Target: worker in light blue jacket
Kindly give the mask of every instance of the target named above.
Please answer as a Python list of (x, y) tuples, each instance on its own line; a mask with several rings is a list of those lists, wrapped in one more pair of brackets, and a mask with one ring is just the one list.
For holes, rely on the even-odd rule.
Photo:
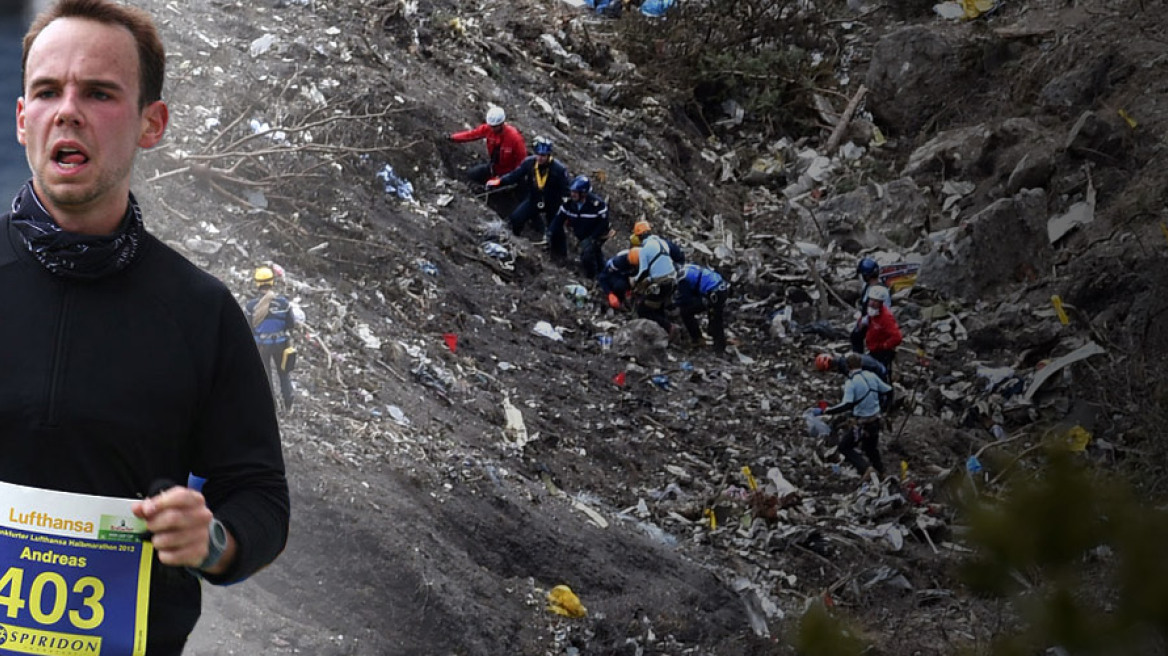
[(629, 262), (638, 269), (633, 278), (633, 288), (636, 299), (636, 311), (639, 317), (649, 319), (657, 323), (669, 333), (672, 329), (672, 324), (667, 314), (676, 284), (676, 271), (668, 245), (662, 238), (651, 235), (643, 240), (641, 247), (629, 249)]
[[(813, 408), (810, 412), (815, 415), (840, 413), (850, 411), (854, 420), (852, 430), (846, 431), (838, 446), (839, 451), (846, 461), (865, 477), (871, 470), (883, 477), (885, 470), (878, 448), (878, 443), (882, 413), (880, 401), (880, 394), (891, 392), (892, 388), (874, 373), (863, 369), (861, 354), (851, 353), (847, 356), (848, 376), (843, 387), (843, 397), (840, 403), (825, 409)], [(854, 451), (858, 441), (864, 456)]]

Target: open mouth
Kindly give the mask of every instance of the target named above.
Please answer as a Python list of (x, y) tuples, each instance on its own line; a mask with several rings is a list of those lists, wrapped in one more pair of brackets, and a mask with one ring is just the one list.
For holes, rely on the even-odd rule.
[(60, 147), (55, 153), (53, 159), (61, 168), (70, 169), (78, 167), (88, 162), (89, 160), (88, 156), (79, 149), (71, 147)]

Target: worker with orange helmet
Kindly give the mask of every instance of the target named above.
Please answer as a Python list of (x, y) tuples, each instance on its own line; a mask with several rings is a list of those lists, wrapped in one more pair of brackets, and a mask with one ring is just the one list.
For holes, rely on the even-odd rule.
[(668, 312), (671, 306), (676, 285), (676, 269), (670, 254), (670, 250), (665, 240), (655, 235), (649, 235), (642, 238), (640, 246), (629, 250), (629, 261), (636, 269), (633, 279), (636, 312), (639, 317), (652, 320), (668, 332), (672, 331), (672, 324)]
[(637, 265), (631, 262), (630, 256), (631, 248), (619, 252), (607, 261), (603, 269), (597, 278), (598, 285), (607, 302), (608, 306), (614, 309), (620, 309), (623, 303), (631, 295), (632, 287), (629, 279), (636, 273)]
[[(826, 353), (821, 353), (816, 356), (814, 363), (816, 370), (821, 372), (836, 371), (845, 375), (848, 371), (845, 356)], [(876, 374), (881, 379), (888, 383), (887, 369), (876, 359), (870, 355), (865, 354), (861, 356), (861, 368)]]
[[(845, 375), (849, 373), (847, 357), (825, 353), (821, 353), (816, 356), (814, 363), (817, 370), (822, 372), (835, 371)], [(889, 369), (876, 358), (868, 354), (855, 354), (860, 356), (860, 369), (874, 374), (881, 380), (891, 386), (890, 373)], [(894, 396), (894, 391), (879, 393), (880, 408), (886, 412), (890, 407)]]
[[(641, 246), (644, 240), (650, 236), (654, 235), (653, 229), (651, 223), (643, 218), (634, 223), (632, 233), (630, 236), (630, 243), (632, 247), (637, 247)], [(657, 235), (658, 238), (663, 240), (668, 247), (670, 256), (675, 266), (679, 268), (687, 263), (683, 250), (675, 243), (671, 240)]]

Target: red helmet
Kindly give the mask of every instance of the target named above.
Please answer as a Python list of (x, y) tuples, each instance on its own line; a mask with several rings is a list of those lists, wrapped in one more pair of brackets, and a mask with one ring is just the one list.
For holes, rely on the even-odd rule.
[(815, 361), (815, 366), (818, 371), (828, 371), (832, 366), (834, 362), (834, 358), (828, 354), (824, 353), (816, 356)]

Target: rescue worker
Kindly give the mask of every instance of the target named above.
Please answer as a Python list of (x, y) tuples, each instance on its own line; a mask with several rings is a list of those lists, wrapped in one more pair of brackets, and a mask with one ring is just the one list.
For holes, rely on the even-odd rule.
[[(815, 362), (815, 367), (818, 371), (825, 372), (833, 370), (845, 375), (849, 372), (846, 357), (825, 353), (816, 355)], [(862, 369), (873, 373), (883, 381), (891, 385), (888, 369), (878, 360), (869, 354), (860, 354)], [(890, 409), (894, 393), (892, 391), (880, 394), (880, 401), (881, 409), (886, 412)]]
[(697, 318), (698, 313), (704, 311), (708, 313), (709, 321), (709, 331), (712, 337), (714, 350), (720, 353), (725, 351), (726, 341), (724, 315), (724, 308), (729, 292), (729, 285), (717, 272), (712, 269), (691, 263), (683, 266), (677, 276), (675, 303), (693, 344), (701, 344), (703, 337)]
[[(881, 419), (880, 394), (889, 392), (893, 389), (874, 373), (863, 369), (860, 354), (850, 353), (846, 359), (848, 373), (843, 388), (843, 397), (840, 403), (825, 409), (813, 408), (808, 412), (815, 416), (835, 414), (850, 411), (854, 421), (850, 430), (846, 430), (837, 448), (845, 460), (865, 477), (871, 469), (883, 477), (885, 470), (878, 447)], [(857, 453), (855, 449), (858, 442), (864, 455)]]
[(630, 261), (630, 250), (626, 249), (619, 252), (607, 261), (603, 269), (597, 278), (598, 285), (607, 302), (608, 306), (614, 309), (620, 309), (623, 301), (631, 295), (632, 289), (630, 279), (636, 272), (636, 267)]
[[(863, 353), (865, 349), (865, 335), (868, 325), (868, 317), (867, 313), (868, 301), (873, 290), (882, 289), (887, 293), (888, 289), (880, 280), (880, 266), (874, 259), (867, 257), (861, 259), (857, 265), (857, 274), (863, 283), (863, 287), (858, 301), (859, 315), (851, 333), (851, 345), (854, 352)], [(884, 295), (886, 305), (891, 309), (891, 293)]]
[[(647, 220), (641, 219), (634, 224), (632, 233), (630, 236), (630, 242), (631, 246), (636, 247), (640, 246), (645, 238), (653, 234), (652, 225)], [(682, 267), (686, 262), (684, 252), (677, 244), (670, 240), (659, 236), (668, 246), (670, 256), (676, 267)]]
[(639, 317), (649, 319), (657, 323), (668, 333), (672, 331), (672, 324), (668, 316), (668, 311), (676, 284), (676, 269), (669, 253), (669, 248), (664, 239), (650, 234), (641, 241), (642, 246), (629, 250), (629, 262), (637, 269), (633, 279), (633, 288), (636, 300), (636, 312)]
[(275, 291), (275, 270), (268, 265), (255, 268), (254, 281), (261, 296), (248, 301), (245, 308), (251, 324), (255, 341), (260, 352), (271, 386), (273, 368), (277, 374), (284, 410), (292, 409), (294, 398), (290, 372), (296, 360), (291, 342), (291, 332), (297, 322), (289, 299)]
[(589, 278), (596, 278), (604, 265), (602, 247), (610, 231), (607, 203), (598, 196), (593, 194), (590, 180), (585, 176), (578, 176), (569, 184), (569, 199), (561, 205), (551, 224), (549, 231), (549, 241), (551, 253), (555, 256), (566, 257), (567, 246), (564, 226), (570, 227), (579, 245), (579, 261), (585, 275)]
[(557, 215), (564, 198), (568, 195), (569, 179), (567, 167), (553, 158), (553, 142), (545, 137), (537, 137), (533, 145), (534, 155), (524, 159), (518, 168), (500, 177), (491, 178), (486, 184), (488, 190), (515, 184), (526, 186), (527, 196), (508, 217), (513, 234), (520, 235), (529, 222), (542, 234), (548, 226), (543, 222)]
[(469, 168), (466, 173), (468, 179), (477, 184), (482, 185), (489, 179), (507, 174), (519, 167), (527, 155), (525, 141), (518, 129), (507, 123), (504, 110), (496, 105), (487, 110), (484, 123), (473, 129), (454, 133), (449, 136), (450, 141), (462, 143), (485, 139), (488, 160)]
[(889, 293), (887, 287), (877, 286), (869, 290), (867, 313), (868, 325), (865, 336), (865, 344), (872, 357), (884, 365), (888, 373), (888, 379), (891, 380), (896, 348), (903, 342), (903, 336), (898, 324), (888, 305)]

